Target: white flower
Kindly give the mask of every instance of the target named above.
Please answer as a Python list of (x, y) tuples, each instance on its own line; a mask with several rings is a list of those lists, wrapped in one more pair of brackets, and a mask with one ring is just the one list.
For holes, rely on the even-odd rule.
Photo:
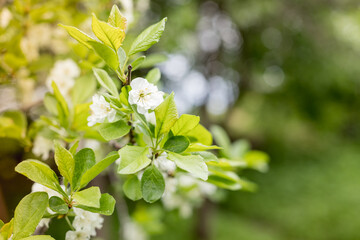
[(53, 190), (38, 183), (34, 183), (32, 186), (32, 192), (46, 192), (48, 194), (49, 198), (53, 196), (56, 196), (61, 197), (61, 195), (57, 192)]
[(41, 219), (41, 220), (38, 225), (37, 228), (42, 228), (44, 227), (49, 228), (49, 224), (51, 219), (49, 218), (45, 218)]
[(172, 161), (167, 159), (167, 154), (164, 152), (158, 157), (154, 160), (154, 163), (157, 168), (166, 173), (171, 175), (172, 174), (175, 172), (176, 168), (176, 164)]
[(72, 224), (76, 230), (77, 231), (82, 231), (86, 232), (91, 236), (95, 236), (96, 234), (96, 229), (101, 229), (104, 219), (98, 213), (94, 213), (78, 208), (73, 208), (76, 215)]
[(158, 90), (158, 88), (154, 85), (148, 82), (146, 79), (142, 78), (137, 78), (133, 80), (132, 80), (130, 85), (132, 89), (129, 93), (129, 103), (132, 104), (136, 104), (137, 106), (137, 111), (142, 114), (146, 114), (149, 110), (154, 110), (157, 106), (163, 102), (163, 95), (164, 93)]
[(9, 8), (3, 8), (3, 9), (0, 14), (0, 27), (5, 28), (7, 27), (12, 18), (12, 13), (7, 9)]
[(21, 39), (20, 43), (20, 47), (25, 56), (28, 61), (32, 61), (38, 59), (39, 57), (39, 49), (37, 43), (35, 42), (31, 39), (27, 37), (25, 37)]
[(206, 196), (210, 196), (214, 194), (216, 192), (217, 188), (216, 186), (207, 182), (199, 181), (198, 184), (199, 190), (202, 194)]
[(155, 112), (151, 112), (149, 113), (145, 113), (144, 115), (146, 119), (146, 121), (154, 125), (156, 124), (156, 119)]
[(49, 75), (47, 78), (46, 83), (47, 87), (51, 90), (52, 89), (51, 85), (53, 81), (55, 82), (59, 90), (64, 97), (68, 99), (70, 98), (70, 92), (73, 87), (75, 83), (75, 78), (77, 78), (80, 74), (80, 70), (76, 63), (71, 59), (67, 59), (65, 60), (61, 60), (56, 62)]
[(86, 232), (82, 231), (68, 231), (66, 234), (65, 240), (88, 240), (90, 239), (90, 235)]
[(49, 152), (53, 150), (54, 150), (52, 141), (39, 135), (34, 139), (34, 140), (32, 152), (36, 155), (39, 156), (41, 156), (42, 160), (47, 160), (49, 157)]
[(103, 96), (96, 94), (92, 97), (93, 102), (90, 106), (91, 111), (91, 115), (87, 118), (88, 122), (88, 126), (92, 126), (96, 124), (97, 123), (103, 123), (107, 117), (109, 122), (113, 122), (115, 119), (116, 111), (110, 107), (110, 105), (105, 99)]

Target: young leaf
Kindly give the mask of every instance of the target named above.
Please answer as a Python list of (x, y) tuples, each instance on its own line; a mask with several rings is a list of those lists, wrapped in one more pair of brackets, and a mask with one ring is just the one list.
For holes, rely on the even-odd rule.
[(161, 21), (153, 25), (152, 25), (146, 29), (135, 39), (130, 48), (128, 56), (129, 55), (130, 56), (134, 54), (142, 51), (146, 51), (148, 49), (154, 44), (158, 42), (165, 28), (165, 24), (167, 20), (167, 18), (163, 18)]
[(171, 93), (155, 110), (156, 121), (155, 136), (157, 137), (164, 133), (167, 133), (177, 120), (178, 118), (178, 114), (175, 103), (174, 98), (174, 93)]
[(60, 92), (55, 82), (53, 80), (51, 85), (53, 89), (54, 93), (54, 95), (60, 105), (61, 108), (66, 118), (69, 114), (68, 106), (64, 98)]
[(15, 167), (15, 171), (27, 177), (31, 180), (45, 186), (62, 194), (66, 196), (66, 194), (62, 189), (60, 186), (57, 175), (56, 174), (49, 166), (37, 160), (27, 160), (21, 162)]
[(211, 145), (211, 146), (204, 145), (200, 143), (191, 143), (187, 150), (187, 152), (193, 152), (209, 150), (216, 149), (220, 149), (222, 148), (215, 145)]
[(188, 147), (190, 143), (188, 139), (186, 137), (182, 136), (173, 136), (166, 141), (163, 147), (165, 150), (177, 153), (181, 153), (185, 151)]
[(217, 156), (210, 152), (205, 151), (201, 151), (199, 152), (193, 152), (190, 154), (195, 155), (199, 155), (203, 158), (205, 162), (217, 162), (219, 161), (217, 157)]
[(120, 65), (120, 69), (123, 69), (126, 59), (126, 54), (123, 48), (121, 46), (118, 50), (119, 61)]
[(58, 103), (56, 99), (53, 94), (49, 93), (46, 93), (43, 100), (46, 110), (52, 114), (56, 116), (58, 115), (57, 105)]
[(75, 154), (74, 158), (75, 162), (75, 166), (73, 178), (72, 185), (73, 190), (77, 189), (81, 186), (80, 185), (81, 178), (86, 171), (96, 164), (95, 155), (93, 150), (89, 148), (84, 148)]
[(105, 140), (109, 141), (115, 139), (117, 139), (129, 133), (129, 132), (131, 128), (132, 127), (125, 122), (126, 121), (120, 120), (119, 121), (111, 123), (104, 123), (99, 126), (99, 130), (98, 128), (100, 134)]
[(139, 68), (146, 58), (146, 56), (140, 56), (140, 57), (136, 59), (131, 63), (132, 68), (132, 72), (133, 71)]
[(93, 14), (92, 23), (92, 29), (97, 38), (107, 45), (107, 46), (111, 47), (116, 51), (118, 50), (122, 43), (125, 37), (125, 31), (121, 29), (113, 26), (105, 22), (98, 20), (95, 14)]
[(107, 46), (102, 43), (95, 41), (89, 41), (88, 43), (92, 46), (95, 51), (106, 63), (108, 65), (113, 69), (116, 70), (119, 66), (119, 62), (118, 57), (116, 53), (113, 49)]
[(120, 11), (116, 5), (113, 5), (113, 6), (108, 19), (108, 23), (115, 27), (119, 28), (125, 31), (127, 23), (127, 19), (123, 16), (122, 15)]
[(105, 88), (108, 92), (117, 97), (118, 95), (118, 91), (116, 85), (107, 73), (107, 72), (101, 69), (97, 68), (93, 68), (93, 71), (96, 78), (101, 86)]
[(125, 195), (130, 199), (134, 201), (136, 201), (142, 198), (141, 185), (139, 180), (137, 176), (136, 175), (132, 175), (129, 179), (127, 179), (123, 186), (123, 190)]
[(70, 147), (69, 152), (73, 155), (75, 155), (77, 151), (77, 149), (79, 145), (79, 140), (78, 140)]
[(198, 177), (203, 180), (206, 181), (208, 177), (208, 169), (202, 157), (198, 155), (182, 155), (174, 153), (169, 152), (168, 155), (168, 159), (174, 161), (178, 167), (193, 174), (194, 176)]
[(55, 154), (54, 159), (55, 157), (55, 162), (58, 167), (60, 174), (67, 179), (69, 183), (72, 183), (72, 181), (74, 173), (75, 165), (75, 161), (71, 153), (57, 142), (54, 143), (55, 147)]
[(80, 43), (87, 47), (87, 48), (92, 49), (91, 45), (87, 42), (89, 41), (93, 41), (95, 40), (83, 32), (76, 28), (71, 26), (68, 26), (60, 24), (58, 25), (60, 26), (66, 29), (66, 30), (69, 34), (72, 37)]
[(223, 148), (221, 151), (225, 156), (230, 157), (230, 152), (231, 142), (225, 130), (221, 127), (217, 125), (215, 125), (210, 127), (210, 129), (215, 139), (216, 144), (222, 147)]
[(52, 196), (49, 200), (49, 206), (51, 210), (59, 214), (67, 214), (68, 210), (69, 210), (68, 206), (64, 201), (64, 200), (56, 196)]
[(151, 83), (155, 85), (159, 81), (161, 77), (161, 73), (159, 69), (160, 68), (153, 68), (153, 69), (149, 71), (145, 78), (147, 79), (149, 83)]
[(184, 114), (182, 114), (172, 127), (171, 130), (174, 135), (186, 135), (191, 131), (199, 124), (200, 118), (200, 117), (192, 115)]
[(99, 174), (109, 166), (115, 161), (119, 158), (119, 156), (117, 152), (110, 152), (107, 157), (98, 162), (88, 170), (85, 173), (82, 177), (80, 182), (80, 186), (81, 188), (85, 186)]
[(75, 105), (86, 102), (91, 96), (93, 96), (96, 90), (96, 81), (93, 75), (92, 74), (88, 74), (84, 76), (82, 76), (75, 81), (75, 84), (73, 88), (71, 93), (72, 95), (72, 101), (73, 105)]
[(207, 181), (208, 182), (222, 188), (232, 190), (238, 190), (242, 188), (242, 186), (240, 183), (240, 178), (233, 172), (227, 172), (217, 171), (211, 170), (209, 177)]
[(163, 176), (159, 170), (153, 165), (152, 165), (146, 169), (143, 174), (141, 181), (141, 189), (143, 197), (146, 202), (152, 203), (160, 199), (165, 189), (165, 182)]
[(148, 147), (130, 146), (125, 146), (119, 150), (120, 160), (118, 171), (119, 174), (132, 174), (136, 173), (141, 170), (147, 166), (151, 163), (151, 160), (146, 155), (150, 152), (149, 151)]
[(83, 103), (81, 104), (76, 104), (74, 108), (74, 111), (72, 124), (71, 129), (77, 131), (83, 130), (87, 130), (88, 129), (87, 122), (88, 124), (87, 118), (89, 115), (89, 105), (90, 107), (91, 103)]
[(100, 203), (100, 207), (96, 208), (83, 205), (78, 205), (75, 207), (79, 208), (96, 213), (102, 214), (107, 216), (112, 215), (115, 205), (115, 199), (110, 195), (106, 193), (107, 194), (101, 194)]
[(82, 205), (90, 207), (98, 208), (100, 207), (100, 203), (101, 193), (99, 188), (97, 187), (90, 187), (90, 188), (77, 192), (76, 191), (73, 195), (73, 199), (76, 205)]
[(203, 126), (200, 124), (199, 123), (196, 127), (186, 134), (186, 135), (190, 140), (192, 142), (196, 142), (200, 143), (204, 145), (211, 145), (213, 141), (211, 133)]
[(15, 210), (14, 219), (13, 240), (18, 240), (30, 236), (34, 232), (44, 213), (48, 205), (48, 197), (47, 193), (43, 192), (34, 192), (24, 197), (19, 203)]
[(0, 219), (0, 229), (4, 226), (4, 222)]
[(21, 239), (22, 240), (55, 240), (55, 239), (48, 235), (34, 235), (36, 236), (32, 236)]
[(11, 236), (13, 232), (13, 224), (14, 220), (12, 217), (11, 221), (3, 225), (0, 230), (0, 239), (3, 240), (10, 239)]

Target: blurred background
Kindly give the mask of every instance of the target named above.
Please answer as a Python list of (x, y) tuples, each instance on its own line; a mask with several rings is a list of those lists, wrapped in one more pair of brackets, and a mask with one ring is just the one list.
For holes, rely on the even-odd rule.
[[(136, 24), (129, 34), (135, 36), (146, 26), (167, 16), (168, 20), (162, 39), (149, 52), (162, 52), (168, 59), (158, 65), (162, 73), (162, 89), (167, 92), (174, 91), (180, 112), (199, 114), (205, 127), (218, 124), (228, 131), (232, 140), (243, 139), (249, 140), (253, 148), (267, 152), (271, 159), (269, 171), (264, 174), (249, 170), (243, 173), (259, 185), (256, 193), (230, 192), (217, 204), (207, 202), (205, 227), (198, 221), (203, 218), (201, 209), (188, 219), (183, 219), (171, 212), (160, 213), (161, 223), (152, 222), (152, 239), (197, 239), (202, 228), (206, 229), (206, 239), (293, 240), (349, 240), (360, 239), (360, 190), (360, 76), (360, 2), (355, 0), (333, 0), (329, 1), (241, 0), (205, 1), (195, 0), (116, 1)], [(0, 104), (1, 110), (21, 108), (27, 110), (24, 89), (31, 85), (35, 93), (41, 84), (36, 80), (46, 75), (54, 60), (52, 54), (71, 56), (77, 62), (82, 58), (67, 44), (63, 53), (58, 42), (54, 42), (55, 48), (42, 46), (33, 59), (23, 51), (28, 62), (23, 63), (16, 53), (9, 56), (5, 50), (10, 36), (15, 42), (17, 34), (6, 30), (4, 11), (25, 6), (29, 1), (0, 1), (1, 11), (1, 32)], [(30, 153), (15, 139), (2, 138), (0, 146), (0, 176), (2, 192), (1, 201), (5, 203), (10, 211), (0, 210), (6, 216), (10, 216), (17, 203), (30, 189), (31, 183), (16, 175), (12, 168)], [(93, 11), (100, 16), (107, 16), (114, 2), (101, 0), (89, 3), (78, 1), (36, 1), (35, 6), (47, 6), (36, 10), (40, 18), (33, 17), (37, 22), (50, 24), (56, 28), (56, 23), (61, 22), (78, 26), (85, 31), (88, 25), (86, 17)], [(69, 37), (60, 32), (53, 40), (70, 41)], [(21, 17), (12, 13), (12, 21), (20, 21)], [(17, 26), (20, 30), (27, 24), (23, 22)], [(30, 73), (21, 72), (25, 65)], [(153, 216), (159, 212), (155, 205)], [(28, 83), (30, 77), (35, 83)]]

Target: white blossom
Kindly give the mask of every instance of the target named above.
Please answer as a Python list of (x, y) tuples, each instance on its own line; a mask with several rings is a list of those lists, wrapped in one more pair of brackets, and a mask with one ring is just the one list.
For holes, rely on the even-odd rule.
[(156, 124), (156, 120), (155, 111), (154, 113), (153, 111), (149, 113), (147, 112), (144, 114), (146, 121), (154, 125)]
[(55, 82), (58, 88), (61, 93), (66, 99), (70, 99), (70, 93), (75, 83), (75, 78), (77, 78), (80, 74), (80, 70), (76, 63), (71, 59), (68, 59), (64, 60), (60, 60), (56, 62), (54, 66), (51, 70), (49, 75), (47, 78), (46, 83), (47, 87), (51, 90), (52, 89), (51, 85), (53, 81)]
[(46, 192), (48, 194), (49, 198), (53, 196), (56, 196), (61, 197), (61, 195), (57, 192), (53, 190), (38, 183), (34, 183), (32, 186), (32, 192)]
[(5, 28), (7, 27), (12, 18), (12, 14), (9, 10), (8, 8), (3, 8), (0, 14), (0, 27)]
[(68, 231), (66, 234), (65, 240), (88, 240), (90, 239), (90, 235), (86, 232), (82, 231)]
[(49, 157), (49, 152), (53, 150), (54, 150), (52, 141), (39, 135), (37, 135), (34, 140), (32, 151), (35, 155), (40, 156), (41, 156), (42, 160), (47, 160)]
[(146, 240), (147, 238), (146, 234), (142, 228), (139, 225), (132, 221), (128, 221), (126, 222), (125, 222), (123, 227), (124, 231), (124, 240)]
[(176, 168), (176, 164), (172, 161), (167, 159), (167, 154), (168, 153), (164, 152), (154, 160), (154, 163), (157, 168), (166, 173), (171, 175), (175, 172)]
[(49, 228), (49, 224), (51, 219), (49, 218), (45, 218), (41, 219), (37, 227), (38, 228), (42, 228), (44, 227)]
[(142, 114), (144, 114), (148, 113), (148, 110), (154, 110), (157, 106), (163, 102), (163, 95), (164, 93), (158, 90), (158, 88), (154, 85), (148, 82), (146, 79), (142, 78), (135, 78), (131, 83), (130, 85), (132, 89), (129, 93), (129, 103), (132, 104), (136, 104), (137, 106), (137, 111)]
[(93, 102), (90, 106), (91, 111), (91, 115), (87, 118), (88, 122), (88, 126), (92, 126), (96, 124), (97, 123), (103, 123), (107, 117), (109, 122), (113, 122), (115, 119), (116, 112), (105, 99), (103, 96), (96, 94), (92, 97)]
[(104, 219), (98, 213), (94, 213), (78, 208), (73, 208), (76, 215), (72, 224), (76, 231), (85, 232), (89, 234), (91, 236), (96, 236), (96, 229), (101, 229)]

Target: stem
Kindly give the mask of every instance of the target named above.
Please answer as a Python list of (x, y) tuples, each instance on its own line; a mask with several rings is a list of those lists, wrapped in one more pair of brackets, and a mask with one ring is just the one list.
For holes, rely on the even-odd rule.
[(75, 231), (75, 229), (72, 225), (68, 217), (69, 216), (65, 216), (65, 219), (69, 226), (72, 231)]
[(132, 66), (130, 65), (128, 65), (128, 74), (127, 72), (128, 75), (127, 76), (126, 85), (130, 85), (131, 81), (131, 74)]

